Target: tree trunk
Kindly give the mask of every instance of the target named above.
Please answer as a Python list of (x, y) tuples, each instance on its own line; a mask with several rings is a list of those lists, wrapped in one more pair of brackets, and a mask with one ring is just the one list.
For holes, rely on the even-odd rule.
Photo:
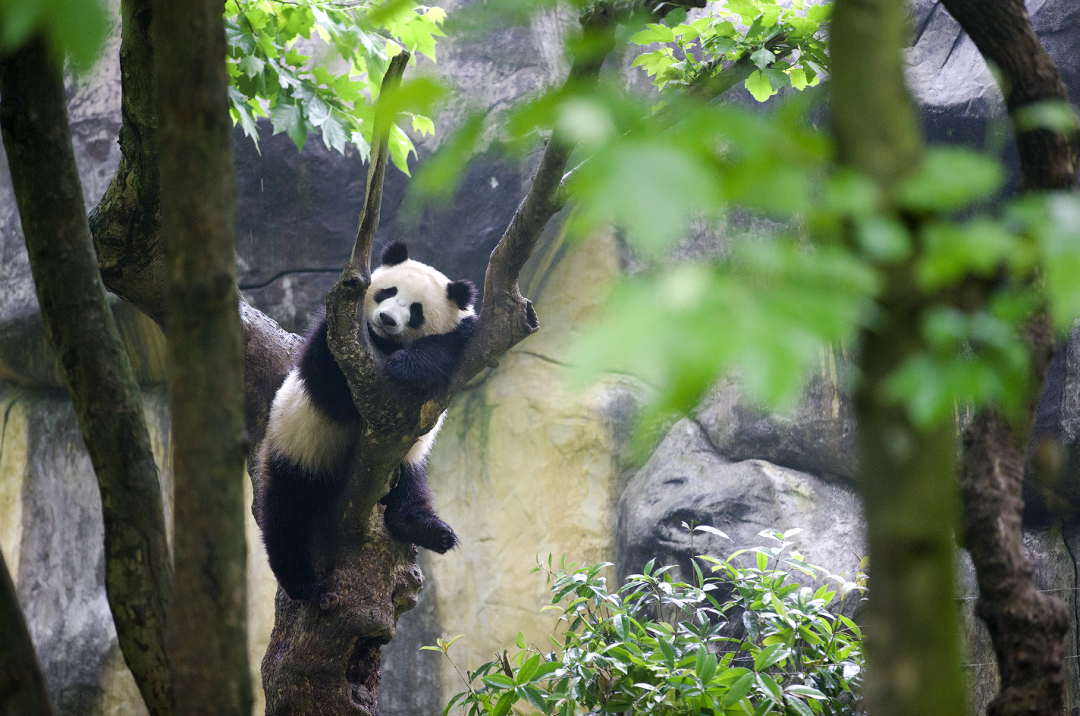
[(134, 374), (107, 301), (86, 217), (80, 182), (71, 144), (62, 76), (43, 40), (35, 38), (0, 62), (0, 124), (40, 307), (97, 476), (103, 509), (106, 589), (123, 654), (152, 715), (173, 714), (173, 695), (164, 641), (166, 613), (171, 578), (160, 482)]
[[(986, 709), (989, 716), (1033, 715), (1058, 716), (1064, 708), (1063, 643), (1070, 619), (1064, 602), (1037, 589), (1030, 560), (1024, 554), (1022, 530), (1024, 455), (1039, 388), (1043, 384), (1054, 348), (1054, 337), (1045, 314), (1033, 318), (1027, 334), (1034, 375), (1026, 424), (1012, 425), (993, 407), (981, 409), (964, 429), (961, 481), (964, 508), (966, 545), (975, 566), (980, 592), (975, 612), (986, 622), (994, 646), (1001, 682), (999, 694)], [(1045, 100), (1067, 101), (1067, 89), (1052, 61), (1038, 39), (1022, 0), (944, 0), (944, 5), (974, 41), (986, 60), (1001, 71), (1006, 105), (1018, 128), (1017, 139), (1022, 171), (1021, 191), (1077, 189), (1076, 155), (1070, 137), (1047, 129), (1025, 130), (1018, 117), (1025, 107)], [(1036, 473), (1050, 472), (1038, 459), (1048, 451), (1034, 447)]]
[(227, 109), (223, 4), (219, 1), (155, 0), (153, 29), (157, 94), (162, 233), (165, 250), (165, 318), (175, 486), (175, 579), (169, 627), (169, 642), (178, 708), (182, 714), (249, 714), (252, 698), (247, 659), (246, 618), (246, 547), (244, 527), (243, 351), (235, 281), (234, 238), (235, 191), (232, 160), (231, 123)]
[(7, 716), (50, 716), (53, 712), (49, 702), (44, 680), (12, 579), (2, 553), (0, 553), (0, 714)]
[[(864, 691), (871, 713), (880, 716), (940, 715), (959, 716), (965, 711), (963, 680), (959, 666), (958, 626), (954, 599), (955, 447), (951, 429), (922, 432), (910, 422), (902, 406), (885, 402), (882, 381), (908, 358), (923, 348), (919, 321), (925, 304), (909, 263), (887, 269), (877, 319), (864, 333), (858, 362), (863, 378), (855, 397), (861, 465), (860, 486), (866, 518), (872, 583), (866, 629), (867, 676)], [(916, 166), (922, 153), (918, 121), (904, 84), (902, 54), (907, 34), (906, 4), (900, 0), (837, 0), (831, 29), (833, 124), (840, 163), (874, 180), (888, 197), (888, 190)]]

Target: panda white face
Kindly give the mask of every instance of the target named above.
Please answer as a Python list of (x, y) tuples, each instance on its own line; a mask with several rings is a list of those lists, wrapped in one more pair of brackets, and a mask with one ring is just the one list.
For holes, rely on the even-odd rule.
[(420, 337), (451, 332), (456, 329), (462, 319), (474, 313), (470, 304), (462, 309), (451, 297), (449, 288), (453, 283), (445, 275), (428, 265), (412, 260), (405, 260), (393, 265), (383, 265), (372, 272), (372, 281), (366, 296), (365, 309), (369, 327), (379, 335), (406, 346)]

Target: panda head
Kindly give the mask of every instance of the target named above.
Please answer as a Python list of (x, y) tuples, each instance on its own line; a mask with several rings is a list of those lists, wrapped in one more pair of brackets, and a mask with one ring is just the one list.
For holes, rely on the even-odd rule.
[(371, 283), (366, 295), (365, 308), (368, 325), (379, 336), (404, 346), (421, 337), (452, 332), (464, 318), (472, 315), (476, 292), (474, 284), (467, 280), (453, 281), (431, 266), (408, 258), (406, 244), (395, 242), (386, 247), (382, 255), (382, 265), (372, 272)]

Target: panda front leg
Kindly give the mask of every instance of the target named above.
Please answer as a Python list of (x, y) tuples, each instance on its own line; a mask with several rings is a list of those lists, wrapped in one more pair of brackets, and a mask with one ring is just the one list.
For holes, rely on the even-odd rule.
[(438, 516), (432, 503), (432, 493), (426, 482), (426, 472), (423, 462), (414, 463), (402, 462), (399, 468), (398, 482), (382, 501), (386, 508), (384, 518), (389, 533), (396, 540), (417, 545), (442, 554), (458, 545), (458, 537), (449, 525)]

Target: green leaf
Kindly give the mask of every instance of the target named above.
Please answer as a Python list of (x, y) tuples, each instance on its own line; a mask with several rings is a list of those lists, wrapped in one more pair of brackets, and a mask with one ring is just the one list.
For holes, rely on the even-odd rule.
[(756, 676), (752, 673), (747, 673), (735, 681), (731, 686), (728, 692), (723, 699), (723, 705), (725, 709), (732, 707), (746, 696), (754, 685)]
[(787, 707), (793, 711), (799, 716), (814, 716), (814, 713), (807, 704), (798, 698), (791, 697), (785, 700)]
[(650, 23), (646, 25), (647, 29), (637, 33), (630, 38), (630, 41), (639, 45), (646, 45), (659, 42), (662, 43), (670, 43), (676, 41), (676, 37), (672, 29), (664, 25), (656, 23)]
[(1072, 134), (1076, 132), (1078, 127), (1078, 120), (1076, 114), (1068, 103), (1062, 100), (1043, 100), (1017, 109), (1011, 114), (1017, 134), (1040, 129), (1050, 130), (1063, 134)]
[(923, 242), (925, 250), (917, 268), (917, 275), (922, 286), (931, 290), (954, 282), (967, 274), (990, 275), (1005, 262), (1016, 248), (1016, 240), (1003, 226), (989, 219), (979, 218), (965, 224), (930, 223), (923, 229)]
[(771, 63), (775, 61), (775, 55), (763, 46), (762, 48), (752, 53), (750, 57), (759, 70), (765, 70)]
[(906, 228), (896, 219), (875, 217), (861, 221), (856, 224), (856, 236), (860, 246), (865, 253), (874, 260), (884, 264), (891, 264), (905, 260), (911, 255), (912, 249), (911, 237)]
[(792, 87), (797, 90), (803, 90), (807, 85), (806, 71), (802, 68), (796, 68), (789, 71), (790, 82)]
[(246, 55), (238, 64), (239, 68), (249, 77), (254, 77), (262, 73), (266, 63), (260, 58), (254, 55)]
[(715, 656), (710, 653), (703, 645), (698, 650), (695, 661), (695, 673), (704, 685), (708, 685), (712, 681), (717, 669), (717, 661)]
[(504, 693), (497, 703), (492, 713), (492, 716), (505, 716), (510, 710), (512, 706), (519, 698), (516, 692), (512, 691)]
[(271, 109), (271, 119), (275, 135), (285, 131), (292, 140), (299, 150), (302, 150), (306, 141), (307, 133), (306, 124), (303, 118), (301, 110), (298, 106), (290, 104), (288, 105), (278, 105)]
[(520, 668), (516, 677), (516, 683), (520, 685), (532, 681), (534, 676), (537, 672), (541, 664), (541, 655), (535, 654), (524, 663)]
[(516, 638), (516, 644), (518, 648), (522, 649), (526, 648), (526, 642), (523, 633), (519, 631)]
[(775, 644), (762, 649), (755, 657), (755, 670), (760, 672), (786, 659), (792, 653), (782, 644)]
[(336, 150), (344, 155), (345, 147), (349, 142), (349, 133), (342, 121), (334, 111), (330, 115), (319, 129), (326, 147)]
[(818, 700), (826, 700), (828, 697), (823, 693), (817, 689), (809, 686), (801, 685), (790, 685), (785, 688), (787, 693), (801, 696)]
[(906, 207), (917, 210), (932, 211), (958, 209), (975, 200), (989, 198), (999, 189), (1005, 177), (1000, 162), (964, 149), (938, 147), (929, 150), (923, 162), (913, 175), (901, 182), (896, 191), (896, 198)]
[(776, 93), (770, 83), (768, 78), (760, 71), (754, 71), (745, 81), (744, 86), (758, 102), (764, 102)]

